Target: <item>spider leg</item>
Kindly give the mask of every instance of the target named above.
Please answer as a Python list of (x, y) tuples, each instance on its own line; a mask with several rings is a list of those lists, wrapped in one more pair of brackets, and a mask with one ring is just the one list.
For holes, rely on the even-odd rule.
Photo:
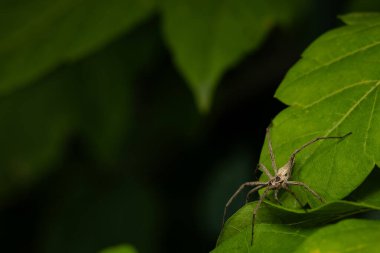
[(252, 220), (251, 237), (251, 247), (253, 243), (253, 238), (254, 226), (256, 218), (256, 216), (260, 206), (265, 198), (267, 194), (270, 189), (271, 188), (267, 188), (261, 196), (254, 209), (253, 214)]
[(245, 187), (250, 186), (258, 186), (266, 185), (266, 183), (258, 181), (253, 181), (255, 182), (247, 182), (242, 184), (238, 189), (230, 198), (225, 206), (223, 218), (222, 228), (223, 227), (225, 220), (226, 212), (228, 207), (231, 203), (236, 197)]
[(270, 129), (269, 126), (266, 130), (266, 131), (268, 142), (269, 151), (272, 165), (273, 171), (274, 169), (275, 174), (277, 174), (277, 167), (275, 159), (275, 157), (272, 146), (270, 133)]
[(266, 186), (267, 185), (260, 185), (250, 190), (246, 196), (246, 202), (247, 204), (249, 200), (251, 195), (255, 192), (262, 188)]
[(273, 178), (273, 177), (267, 168), (261, 163), (260, 162), (257, 166), (256, 170), (260, 170), (265, 173), (268, 177), (269, 179)]
[(288, 181), (286, 182), (290, 185), (296, 185), (301, 186), (308, 191), (321, 202), (324, 203), (325, 201), (324, 199), (313, 190), (306, 184), (302, 182), (294, 181)]
[(274, 198), (279, 205), (283, 205), (282, 204), (278, 198), (278, 194), (279, 190), (277, 189), (275, 189), (274, 196)]
[(346, 137), (351, 134), (353, 133), (351, 132), (348, 133), (342, 136), (334, 136), (322, 137), (318, 137), (306, 143), (299, 148), (293, 152), (291, 156), (293, 157), (298, 153), (308, 146), (320, 140), (331, 139), (342, 139)]
[(286, 186), (283, 188), (294, 197), (297, 202), (300, 206), (302, 208), (306, 211), (306, 210), (303, 205), (302, 203), (296, 195), (291, 189)]

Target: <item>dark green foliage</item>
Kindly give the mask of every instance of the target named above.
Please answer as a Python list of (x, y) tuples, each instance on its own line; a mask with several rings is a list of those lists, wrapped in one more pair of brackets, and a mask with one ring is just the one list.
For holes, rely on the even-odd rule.
[[(341, 27), (325, 33), (309, 46), (278, 86), (281, 79), (310, 38), (327, 29), (320, 10), (323, 1), (281, 0), (205, 0), (107, 0), (2, 0), (0, 6), (0, 192), (1, 250), (5, 252), (99, 252), (103, 253), (188, 252), (212, 250), (226, 194), (249, 175), (259, 153), (265, 127), (273, 118), (272, 139), (278, 165), (284, 165), (293, 150), (317, 136), (353, 134), (343, 140), (330, 140), (316, 143), (299, 153), (292, 178), (307, 183), (328, 201), (323, 205), (299, 188), (293, 187), (296, 193), (310, 210), (305, 213), (287, 193), (281, 193), (282, 206), (273, 205), (270, 195), (260, 210), (255, 228), (254, 246), (250, 245), (252, 210), (256, 202), (245, 205), (228, 220), (213, 252), (324, 252), (349, 248), (365, 251), (377, 247), (378, 213), (380, 206), (379, 173), (376, 167), (380, 165), (380, 104), (379, 99), (380, 15), (372, 12), (343, 15)], [(376, 4), (352, 0), (341, 8), (374, 11)], [(270, 166), (266, 141), (262, 149), (260, 161)], [(275, 97), (289, 107), (274, 117), (282, 107), (272, 97), (277, 86)], [(202, 243), (203, 236), (212, 238)]]
[(100, 48), (105, 44), (121, 34), (130, 30), (138, 23), (150, 14), (154, 7), (154, 0), (127, 0), (95, 1), (85, 0), (81, 1), (73, 0), (65, 0), (53, 1), (37, 0), (31, 1), (21, 0), (11, 1), (0, 1), (0, 30), (2, 35), (0, 41), (0, 91), (4, 94), (39, 77), (63, 63), (80, 59)]

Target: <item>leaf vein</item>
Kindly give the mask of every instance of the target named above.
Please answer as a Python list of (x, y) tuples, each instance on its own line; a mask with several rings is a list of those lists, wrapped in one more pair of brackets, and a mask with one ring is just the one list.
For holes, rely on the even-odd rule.
[[(380, 24), (372, 25), (362, 24), (363, 28), (361, 29), (352, 31), (347, 33), (343, 35), (339, 34), (335, 34), (337, 35), (328, 39), (324, 39), (323, 41), (324, 43), (333, 41), (334, 40), (338, 38), (340, 39), (344, 39), (345, 37), (349, 37), (354, 35), (356, 36), (360, 36), (357, 34), (363, 33), (361, 32), (366, 32), (375, 28), (378, 28), (380, 25)], [(359, 25), (354, 25), (357, 26)]]
[(369, 83), (375, 82), (379, 82), (380, 80), (364, 80), (366, 81), (361, 81), (353, 84), (351, 85), (346, 86), (333, 92), (328, 95), (321, 98), (306, 106), (305, 105), (305, 109), (309, 108), (323, 101), (340, 93), (348, 89), (359, 86), (368, 84)]
[[(327, 131), (325, 135), (323, 136), (325, 137), (329, 136), (333, 131), (339, 127), (347, 118), (359, 105), (362, 101), (368, 97), (370, 93), (374, 90), (380, 85), (380, 81), (378, 81), (375, 85), (368, 90), (360, 99), (356, 101), (342, 117), (339, 121), (329, 129)], [(302, 167), (312, 158), (315, 153), (315, 151), (312, 153), (307, 157), (304, 160), (299, 166)], [(318, 149), (320, 144), (314, 149), (316, 150)]]
[[(297, 236), (306, 238), (308, 236), (305, 236), (296, 232), (288, 232), (276, 230), (272, 229), (274, 228), (266, 229), (261, 228), (262, 231), (260, 232), (267, 233), (272, 233), (283, 234)], [(272, 226), (270, 225), (272, 224), (260, 224), (261, 226), (266, 225)]]
[(375, 42), (359, 48), (357, 50), (353, 50), (353, 51), (335, 58), (330, 61), (326, 62), (326, 63), (319, 66), (301, 75), (297, 78), (292, 81), (295, 82), (317, 71), (322, 68), (327, 67), (340, 61), (346, 58), (354, 55), (357, 53), (365, 51), (380, 44), (380, 41), (375, 41)]
[(332, 128), (328, 130), (325, 136), (327, 136), (337, 128), (359, 105), (362, 101), (368, 97), (370, 93), (378, 87), (380, 83), (380, 81), (379, 81), (370, 89), (354, 104), (343, 116)]
[(369, 155), (368, 151), (367, 153), (367, 148), (368, 134), (371, 127), (371, 124), (373, 120), (374, 110), (375, 112), (375, 106), (377, 102), (378, 89), (375, 94), (374, 102), (372, 107), (370, 116), (369, 118), (367, 130), (365, 134), (364, 142), (363, 146), (364, 144), (364, 152)]

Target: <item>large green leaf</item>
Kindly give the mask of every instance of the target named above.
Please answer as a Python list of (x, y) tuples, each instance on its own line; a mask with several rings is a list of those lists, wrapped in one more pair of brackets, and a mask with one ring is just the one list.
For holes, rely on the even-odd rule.
[(0, 2), (0, 31), (1, 35), (0, 42), (0, 93), (7, 92), (32, 80), (51, 70), (61, 63), (78, 59), (96, 50), (117, 36), (129, 30), (152, 12), (154, 5), (154, 0), (113, 0), (109, 1), (89, 0), (62, 0), (56, 1), (36, 0), (32, 1), (24, 0), (8, 0)]
[[(378, 97), (380, 82), (380, 67), (377, 63), (380, 56), (380, 14), (352, 14), (341, 17), (347, 25), (326, 33), (319, 38), (302, 54), (302, 58), (288, 73), (276, 93), (276, 97), (290, 106), (279, 114), (273, 121), (272, 141), (279, 165), (283, 165), (289, 158), (290, 154), (297, 148), (308, 141), (318, 136), (336, 136), (352, 132), (352, 134), (343, 140), (325, 140), (314, 144), (303, 151), (296, 157), (296, 165), (293, 171), (293, 179), (307, 183), (317, 192), (327, 200), (334, 200), (341, 199), (346, 196), (361, 184), (374, 167), (375, 163), (380, 165), (380, 101)], [(293, 188), (314, 206), (318, 204), (309, 193), (305, 196), (304, 191), (300, 191), (298, 186)], [(260, 160), (269, 166), (268, 152), (265, 144)]]
[(247, 53), (258, 47), (272, 27), (276, 24), (287, 24), (292, 18), (296, 10), (304, 3), (297, 0), (286, 1), (276, 0), (259, 0), (253, 1), (247, 0), (239, 1), (229, 0), (225, 1), (209, 0), (186, 0), (182, 1), (170, 0), (163, 0), (163, 16), (165, 37), (173, 53), (175, 62), (182, 73), (187, 80), (195, 96), (198, 107), (202, 110), (207, 110), (210, 105), (213, 92), (224, 71), (237, 63)]
[(341, 219), (350, 215), (371, 210), (380, 210), (380, 206), (375, 206), (362, 203), (358, 204), (354, 202), (342, 201), (336, 201), (309, 211), (287, 209), (283, 207), (276, 206), (268, 202), (263, 204), (259, 211), (254, 228), (254, 240), (251, 247), (251, 235), (252, 217), (253, 209), (256, 203), (249, 203), (242, 208), (227, 221), (219, 237), (216, 249), (211, 252), (228, 252), (232, 253), (236, 252), (293, 252), (310, 234), (329, 222)]
[(307, 253), (314, 252), (318, 253), (339, 252), (357, 252), (374, 253), (379, 252), (380, 242), (379, 240), (380, 236), (380, 221), (369, 220), (349, 219), (350, 220), (345, 220), (333, 225), (328, 226), (319, 230), (306, 239), (295, 252), (298, 253)]

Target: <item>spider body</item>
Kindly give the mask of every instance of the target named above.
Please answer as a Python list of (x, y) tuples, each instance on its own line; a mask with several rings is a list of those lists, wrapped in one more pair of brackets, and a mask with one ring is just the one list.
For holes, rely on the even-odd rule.
[(289, 186), (293, 185), (297, 186), (301, 186), (319, 200), (319, 201), (324, 202), (323, 198), (319, 195), (306, 184), (302, 182), (296, 181), (290, 181), (290, 179), (295, 162), (296, 155), (305, 148), (310, 145), (320, 140), (331, 139), (342, 139), (351, 134), (351, 132), (343, 136), (338, 136), (318, 137), (308, 142), (297, 149), (292, 153), (288, 161), (285, 165), (278, 169), (276, 164), (275, 157), (272, 147), (269, 128), (267, 128), (267, 133), (269, 152), (274, 173), (273, 176), (266, 167), (261, 163), (259, 163), (257, 168), (268, 176), (268, 182), (255, 181), (247, 182), (242, 184), (238, 189), (231, 197), (228, 201), (226, 205), (224, 210), (223, 223), (224, 224), (226, 213), (227, 208), (235, 198), (244, 188), (248, 186), (253, 187), (248, 193), (246, 197), (246, 204), (249, 200), (251, 195), (255, 192), (263, 188), (266, 188), (260, 198), (255, 207), (253, 211), (252, 224), (252, 230), (251, 245), (253, 242), (253, 226), (255, 222), (255, 218), (259, 208), (261, 204), (266, 197), (270, 190), (274, 190), (274, 198), (277, 203), (281, 205), (281, 203), (278, 198), (278, 194), (279, 190), (283, 189), (292, 195), (296, 200), (301, 207), (304, 205), (302, 203), (295, 194), (289, 187)]
[(288, 163), (287, 164), (280, 168), (275, 176), (268, 181), (269, 185), (272, 189), (279, 188), (283, 188), (284, 184), (285, 186), (290, 176), (290, 167)]

